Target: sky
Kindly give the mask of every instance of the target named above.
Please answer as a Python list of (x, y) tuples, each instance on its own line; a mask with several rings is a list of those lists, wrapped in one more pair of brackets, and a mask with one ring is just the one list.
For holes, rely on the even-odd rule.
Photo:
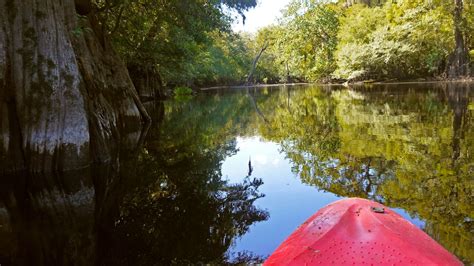
[(289, 5), (290, 0), (258, 0), (258, 3), (256, 7), (246, 12), (245, 11), (246, 19), (245, 25), (242, 25), (242, 19), (240, 18), (233, 23), (232, 27), (234, 31), (245, 31), (255, 33), (259, 29), (263, 27), (277, 22), (277, 17), (281, 17), (281, 11), (288, 3)]

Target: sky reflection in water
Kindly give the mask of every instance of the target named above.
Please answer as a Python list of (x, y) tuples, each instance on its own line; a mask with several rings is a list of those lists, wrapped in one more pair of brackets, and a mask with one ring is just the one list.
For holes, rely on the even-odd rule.
[[(21, 173), (2, 176), (0, 190), (0, 264), (76, 265), (116, 265), (221, 264), (236, 258), (241, 262), (255, 262), (268, 255), (299, 225), (322, 207), (340, 198), (361, 197), (379, 201), (392, 208), (424, 230), (450, 251), (467, 263), (474, 263), (474, 206), (474, 91), (471, 83), (434, 83), (430, 84), (372, 85), (348, 88), (335, 86), (287, 86), (207, 91), (192, 98), (145, 103), (154, 121), (142, 146), (133, 150), (124, 150), (115, 163), (94, 165), (90, 168), (68, 173)], [(253, 167), (252, 175), (247, 179), (249, 158)], [(234, 256), (238, 251), (250, 251), (244, 256)]]
[[(321, 208), (330, 203), (342, 198), (332, 193), (323, 191), (302, 183), (298, 176), (291, 171), (291, 163), (281, 152), (278, 144), (264, 140), (260, 137), (237, 137), (237, 154), (226, 158), (222, 166), (223, 177), (234, 183), (243, 181), (236, 176), (245, 176), (248, 170), (246, 166), (250, 158), (253, 168), (252, 176), (262, 178), (264, 183), (259, 190), (266, 195), (256, 202), (257, 206), (269, 211), (270, 215), (268, 220), (253, 225), (248, 233), (237, 240), (230, 252), (252, 251), (258, 255), (267, 256), (283, 241), (304, 221)], [(404, 209), (394, 208), (395, 211), (416, 225), (420, 228), (424, 228), (424, 222), (416, 217), (411, 217)]]

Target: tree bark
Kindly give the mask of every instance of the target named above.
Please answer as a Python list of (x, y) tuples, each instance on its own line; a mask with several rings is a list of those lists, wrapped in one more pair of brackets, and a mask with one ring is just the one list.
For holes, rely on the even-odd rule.
[(455, 78), (469, 75), (469, 64), (470, 60), (468, 51), (465, 44), (463, 30), (463, 22), (464, 20), (462, 16), (463, 10), (463, 0), (454, 0), (454, 5), (453, 19), (454, 25), (455, 45), (455, 49), (448, 59), (448, 63), (446, 73), (449, 78)]
[(267, 43), (265, 43), (262, 47), (257, 55), (254, 59), (252, 66), (251, 71), (250, 71), (246, 81), (246, 85), (250, 85), (252, 82), (253, 77), (256, 67), (257, 64), (261, 56), (266, 49), (267, 49), (269, 44)]
[(88, 12), (87, 7), (88, 1), (80, 0), (82, 13), (87, 13), (87, 17), (78, 17), (74, 0), (0, 0), (0, 160), (0, 171), (9, 171), (27, 170), (33, 172), (72, 169), (88, 166), (91, 161), (103, 162), (115, 157), (117, 146), (125, 131), (138, 131), (150, 119), (139, 99), (128, 74), (126, 67), (112, 49), (110, 43), (102, 32), (93, 10)]
[(154, 67), (144, 66), (129, 64), (127, 68), (129, 72), (140, 99), (148, 100), (155, 99), (161, 99), (165, 97), (163, 90), (164, 87), (161, 76), (157, 69)]

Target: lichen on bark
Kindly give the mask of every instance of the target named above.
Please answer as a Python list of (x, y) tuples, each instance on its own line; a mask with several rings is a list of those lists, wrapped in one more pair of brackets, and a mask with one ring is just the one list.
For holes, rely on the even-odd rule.
[(104, 162), (113, 158), (121, 138), (121, 131), (125, 128), (140, 131), (149, 118), (139, 99), (124, 65), (115, 53), (103, 32), (92, 10), (82, 22), (92, 31), (75, 32), (79, 26), (78, 17), (74, 0), (26, 0), (22, 1), (0, 0), (0, 144), (0, 158), (4, 158), (0, 164), (0, 171), (10, 171), (27, 170), (32, 172), (73, 169), (87, 166), (92, 161)]

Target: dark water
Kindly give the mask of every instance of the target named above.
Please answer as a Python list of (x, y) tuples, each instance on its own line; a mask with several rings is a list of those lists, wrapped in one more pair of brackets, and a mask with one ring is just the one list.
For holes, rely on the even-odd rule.
[(340, 198), (357, 197), (369, 198), (386, 204), (421, 228), (466, 263), (474, 263), (474, 85), (460, 84), (408, 84), (345, 88), (315, 86), (212, 90), (191, 98), (182, 97), (164, 102), (149, 102), (147, 107), (155, 122), (149, 130), (144, 144), (135, 150), (123, 150), (118, 161), (107, 165), (97, 165), (75, 172), (48, 174), (19, 174), (2, 177), (0, 185), (0, 264), (69, 265), (153, 265), (244, 262), (256, 262), (267, 256), (302, 222), (321, 207)]

